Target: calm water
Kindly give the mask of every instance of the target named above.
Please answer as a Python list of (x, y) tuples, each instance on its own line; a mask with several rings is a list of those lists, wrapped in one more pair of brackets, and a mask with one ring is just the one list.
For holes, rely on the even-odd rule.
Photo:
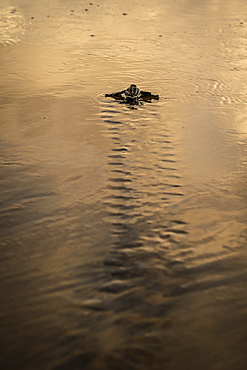
[[(246, 224), (247, 220), (246, 165), (247, 119), (247, 4), (245, 0), (210, 0), (204, 1), (182, 0), (124, 1), (100, 0), (92, 3), (76, 0), (2, 0), (0, 7), (0, 96), (1, 106), (0, 123), (1, 281), (1, 340), (0, 368), (9, 370), (245, 370), (247, 358), (247, 261)], [(160, 95), (160, 100), (138, 106), (134, 110), (103, 95), (126, 88), (131, 83), (135, 83), (142, 89)]]

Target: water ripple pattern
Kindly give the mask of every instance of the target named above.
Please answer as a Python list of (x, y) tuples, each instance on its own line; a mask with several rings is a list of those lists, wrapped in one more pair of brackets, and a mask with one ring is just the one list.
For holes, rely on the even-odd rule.
[[(0, 288), (1, 292), (0, 319), (0, 370), (246, 370), (247, 296), (247, 236), (246, 159), (247, 155), (246, 74), (247, 0), (198, 1), (186, 0), (99, 1), (63, 0), (1, 0), (0, 5), (0, 113)], [(141, 89), (160, 95), (160, 100), (129, 107), (104, 95), (123, 89), (134, 83)]]

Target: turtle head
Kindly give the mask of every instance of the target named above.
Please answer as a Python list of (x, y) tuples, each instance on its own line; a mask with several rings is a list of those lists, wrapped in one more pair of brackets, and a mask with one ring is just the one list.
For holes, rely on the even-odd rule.
[(140, 93), (140, 91), (135, 84), (131, 84), (128, 89), (125, 90), (125, 95), (130, 98), (136, 99)]
[(135, 84), (131, 84), (129, 88), (130, 94), (133, 95), (137, 95), (137, 94), (139, 90)]

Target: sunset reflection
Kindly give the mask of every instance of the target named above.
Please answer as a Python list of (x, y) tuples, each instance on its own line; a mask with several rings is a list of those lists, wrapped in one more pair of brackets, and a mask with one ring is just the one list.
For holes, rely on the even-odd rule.
[[(246, 225), (247, 212), (246, 183), (247, 128), (246, 119), (246, 52), (247, 13), (246, 1), (144, 0), (140, 2), (103, 0), (89, 2), (58, 0), (2, 0), (0, 7), (0, 79), (1, 83), (0, 146), (0, 244), (1, 272), (0, 287), (3, 297), (0, 308), (1, 351), (0, 368), (15, 370), (165, 370), (212, 370), (246, 370), (246, 331), (247, 284)], [(143, 92), (152, 92), (153, 100), (138, 94), (134, 105), (127, 99), (111, 99), (111, 93), (124, 91), (132, 83)]]

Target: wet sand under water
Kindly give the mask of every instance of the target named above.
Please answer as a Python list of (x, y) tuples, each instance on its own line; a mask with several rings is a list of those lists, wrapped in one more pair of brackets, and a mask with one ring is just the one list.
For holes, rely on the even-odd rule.
[[(1, 347), (0, 369), (23, 370), (146, 370), (245, 370), (247, 358), (247, 269), (246, 224), (247, 219), (246, 168), (247, 115), (246, 110), (246, 63), (247, 5), (245, 0), (169, 1), (116, 2), (109, 0), (93, 2), (56, 0), (33, 2), (29, 0), (2, 0), (0, 7), (0, 83), (0, 157), (0, 213), (1, 299), (0, 311)], [(141, 89), (160, 95), (160, 100), (142, 104), (132, 109), (103, 95), (126, 88), (131, 83), (136, 83)]]

